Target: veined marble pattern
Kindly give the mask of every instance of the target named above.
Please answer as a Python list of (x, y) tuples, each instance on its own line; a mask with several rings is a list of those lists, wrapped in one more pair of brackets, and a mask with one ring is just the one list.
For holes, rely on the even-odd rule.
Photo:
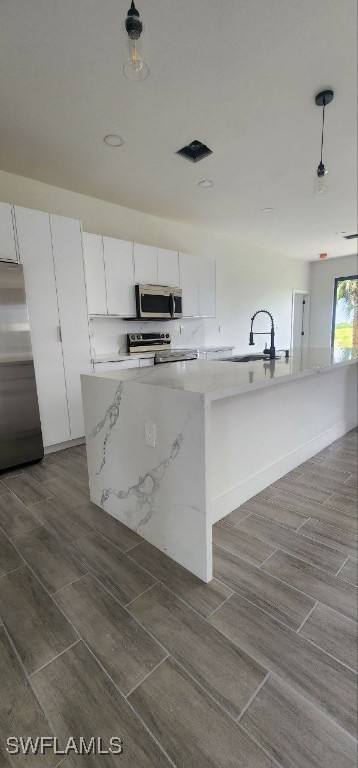
[[(206, 518), (206, 471), (202, 447), (205, 440), (205, 403), (202, 395), (149, 387), (138, 382), (149, 375), (146, 371), (139, 371), (135, 381), (118, 381), (96, 377), (82, 377), (87, 448), (89, 468), (91, 500), (133, 530), (138, 531), (148, 540), (191, 570), (195, 561), (196, 574), (205, 580), (211, 577), (211, 527)], [(153, 421), (158, 427), (157, 446), (151, 447), (144, 444), (144, 425), (147, 420)], [(168, 417), (164, 422), (161, 417), (164, 412)]]

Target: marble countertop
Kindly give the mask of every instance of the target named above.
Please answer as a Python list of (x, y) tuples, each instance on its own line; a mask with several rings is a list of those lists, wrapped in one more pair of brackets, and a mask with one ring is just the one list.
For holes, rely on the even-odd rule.
[[(154, 352), (144, 352), (135, 354), (123, 353), (109, 353), (97, 355), (93, 355), (91, 358), (91, 362), (95, 363), (118, 362), (133, 359), (154, 358), (156, 353)], [(235, 347), (233, 346), (186, 346), (185, 348), (181, 347), (172, 347), (172, 351), (190, 351), (195, 350), (201, 352), (232, 351)]]
[(337, 366), (344, 366), (358, 361), (358, 350), (326, 348), (326, 349), (294, 350), (288, 361), (284, 358), (273, 361), (258, 361), (243, 363), (224, 361), (216, 361), (196, 360), (165, 364), (144, 369), (140, 368), (91, 374), (99, 377), (138, 382), (149, 385), (198, 393), (202, 394), (210, 401), (226, 398), (299, 378), (332, 370)]

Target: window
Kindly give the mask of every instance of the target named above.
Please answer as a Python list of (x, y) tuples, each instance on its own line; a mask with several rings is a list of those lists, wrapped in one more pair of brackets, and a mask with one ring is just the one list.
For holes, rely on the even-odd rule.
[(341, 277), (335, 279), (334, 295), (332, 329), (332, 347), (351, 348), (358, 348), (358, 274), (353, 276)]

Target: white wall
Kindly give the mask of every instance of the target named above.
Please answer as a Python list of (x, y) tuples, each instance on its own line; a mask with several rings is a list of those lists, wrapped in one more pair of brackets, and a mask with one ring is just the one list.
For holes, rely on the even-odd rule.
[[(22, 177), (0, 171), (0, 200), (81, 219), (83, 230), (196, 254), (212, 256), (217, 259), (217, 320), (206, 320), (191, 326), (193, 334), (185, 332), (183, 342), (188, 345), (192, 334), (194, 344), (197, 338), (209, 345), (220, 344), (233, 344), (241, 351), (249, 350), (248, 341), (250, 317), (257, 308), (266, 308), (272, 311), (277, 325), (277, 347), (290, 346), (292, 288), (308, 289), (309, 280), (309, 264), (298, 260), (247, 245), (238, 239), (175, 221), (157, 217)], [(256, 330), (267, 330), (268, 319), (258, 320)], [(265, 337), (258, 337), (257, 352), (264, 345)], [(178, 328), (174, 328), (176, 342), (178, 345)], [(184, 321), (186, 328), (190, 329), (190, 321)]]
[(336, 258), (319, 261), (310, 264), (311, 305), (310, 326), (310, 347), (323, 347), (330, 346), (331, 342), (332, 320), (335, 278), (358, 274), (358, 260), (356, 255)]

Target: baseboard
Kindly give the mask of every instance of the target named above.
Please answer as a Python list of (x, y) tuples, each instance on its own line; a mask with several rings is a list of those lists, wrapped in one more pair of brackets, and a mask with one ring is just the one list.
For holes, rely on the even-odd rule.
[(85, 442), (85, 436), (69, 441), (67, 441), (62, 443), (44, 447), (44, 451), (45, 455), (61, 450), (79, 445), (86, 443)]
[(212, 503), (212, 523), (216, 522), (229, 513), (298, 466), (312, 457), (336, 440), (357, 426), (357, 418), (352, 418), (334, 426), (324, 433), (263, 470), (221, 496), (214, 499)]

